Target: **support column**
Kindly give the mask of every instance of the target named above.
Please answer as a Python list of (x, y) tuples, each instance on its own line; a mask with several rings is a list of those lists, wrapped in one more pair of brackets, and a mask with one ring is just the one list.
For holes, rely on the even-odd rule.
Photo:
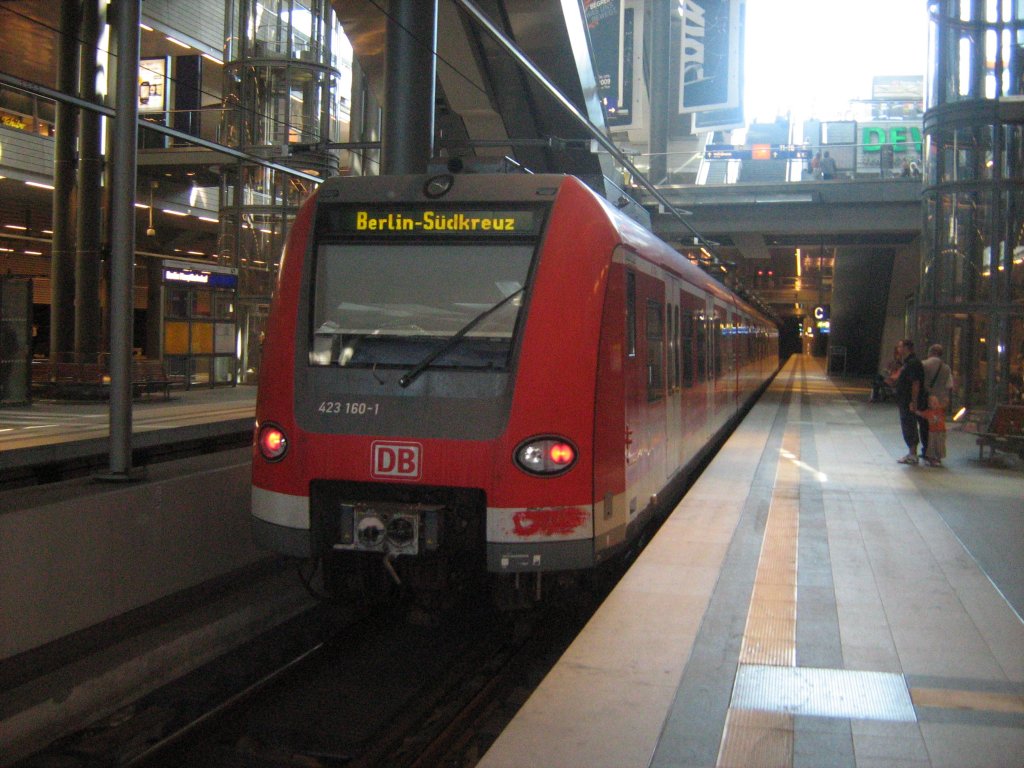
[(110, 466), (108, 479), (129, 479), (132, 457), (131, 353), (133, 332), (133, 268), (135, 245), (135, 208), (138, 99), (137, 92), (139, 44), (140, 0), (119, 0), (116, 13), (117, 63), (116, 86), (116, 114), (113, 131), (111, 210), (111, 318), (110, 325), (111, 379), (110, 402)]
[(653, 0), (653, 19), (650, 102), (649, 178), (654, 185), (666, 183), (668, 174), (668, 150), (669, 118), (672, 95), (670, 84), (671, 26), (672, 2), (668, 0)]
[[(75, 265), (74, 349), (80, 360), (94, 361), (101, 349), (100, 270), (101, 261), (102, 197), (101, 177), (102, 173), (101, 114), (81, 109), (80, 120), (78, 183), (77, 251)], [(100, 30), (98, 0), (85, 0), (82, 7), (81, 30), (80, 98), (90, 101), (96, 101), (97, 50)]]
[[(70, 104), (58, 101), (55, 108), (55, 143), (53, 208), (52, 223), (53, 233), (50, 278), (50, 357), (54, 362), (74, 351), (75, 250), (73, 220), (75, 185), (75, 154), (78, 108)], [(56, 89), (63, 93), (76, 94), (78, 85), (78, 48), (80, 13), (79, 0), (68, 0), (60, 4), (60, 28)]]
[(425, 173), (433, 155), (437, 20), (437, 0), (393, 0), (387, 28), (384, 121), (382, 136), (382, 175)]

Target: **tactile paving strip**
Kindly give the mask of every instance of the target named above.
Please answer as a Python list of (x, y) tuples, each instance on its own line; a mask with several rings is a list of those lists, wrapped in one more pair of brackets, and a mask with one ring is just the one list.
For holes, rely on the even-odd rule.
[(733, 708), (811, 716), (910, 722), (916, 721), (914, 707), (904, 678), (900, 674), (849, 670), (757, 665), (741, 665), (738, 671), (731, 704)]

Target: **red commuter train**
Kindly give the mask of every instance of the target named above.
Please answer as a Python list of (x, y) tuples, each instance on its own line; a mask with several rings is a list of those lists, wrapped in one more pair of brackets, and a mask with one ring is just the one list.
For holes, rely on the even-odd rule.
[(253, 455), (252, 514), (257, 543), (282, 553), (323, 561), (328, 586), (354, 567), (384, 570), (397, 579), (443, 584), (455, 567), (513, 575), (589, 570), (632, 542), (708, 449), (712, 439), (737, 420), (778, 369), (778, 329), (772, 322), (570, 175), (442, 175), (332, 178), (303, 206), (290, 233), (270, 314), (260, 376)]

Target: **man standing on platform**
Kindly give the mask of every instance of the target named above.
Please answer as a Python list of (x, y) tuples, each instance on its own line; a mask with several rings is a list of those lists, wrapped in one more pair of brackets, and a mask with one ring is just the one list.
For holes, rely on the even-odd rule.
[(914, 342), (909, 339), (903, 339), (896, 345), (903, 363), (896, 384), (896, 399), (899, 410), (900, 422), (903, 438), (908, 448), (908, 454), (897, 461), (902, 464), (915, 465), (919, 463), (917, 448), (919, 441), (923, 449), (927, 449), (928, 437), (928, 421), (917, 414), (927, 408), (924, 380), (924, 369), (922, 363), (914, 353)]

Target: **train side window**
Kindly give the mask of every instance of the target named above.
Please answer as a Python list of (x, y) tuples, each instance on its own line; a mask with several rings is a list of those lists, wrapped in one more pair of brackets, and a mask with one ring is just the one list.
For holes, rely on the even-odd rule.
[(636, 357), (636, 277), (634, 272), (626, 270), (626, 353), (628, 357)]
[(688, 314), (684, 314), (682, 318), (681, 339), (682, 374), (682, 382), (684, 387), (692, 387), (695, 382), (694, 377), (695, 373), (693, 349), (694, 341), (694, 318)]
[(663, 309), (659, 302), (648, 299), (646, 317), (647, 363), (647, 379), (648, 401), (654, 401), (664, 398), (664, 373), (663, 369), (664, 351), (664, 326)]

